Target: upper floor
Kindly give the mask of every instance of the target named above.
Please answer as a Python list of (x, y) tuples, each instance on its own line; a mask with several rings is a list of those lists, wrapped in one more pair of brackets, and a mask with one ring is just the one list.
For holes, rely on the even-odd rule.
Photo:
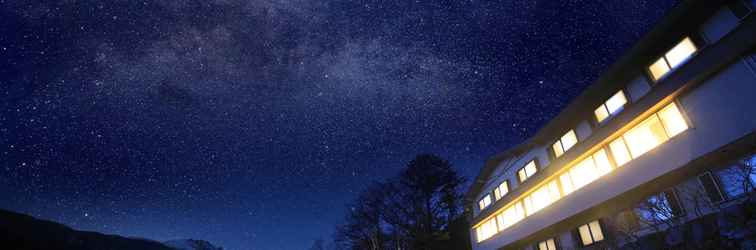
[[(467, 195), (468, 207), (473, 213), (473, 241), (481, 242), (565, 196), (662, 144), (693, 126), (684, 109), (675, 98), (690, 82), (682, 79), (705, 73), (695, 62), (700, 54), (711, 54), (704, 57), (730, 56), (730, 60), (744, 54), (752, 53), (753, 39), (734, 38), (733, 31), (752, 28), (754, 1), (687, 1), (682, 3), (663, 21), (605, 74), (578, 97), (561, 113), (527, 141), (489, 160)], [(740, 31), (738, 36), (748, 37), (749, 31)]]

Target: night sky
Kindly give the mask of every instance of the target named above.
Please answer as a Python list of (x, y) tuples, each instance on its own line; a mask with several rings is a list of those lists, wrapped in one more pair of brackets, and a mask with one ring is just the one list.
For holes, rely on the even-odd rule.
[(269, 250), (306, 249), (316, 238), (330, 239), (349, 202), (371, 182), (393, 176), (418, 153), (434, 153), (450, 160), (463, 175), (473, 179), (486, 158), (532, 135), (654, 25), (673, 6), (675, 1), (646, 0), (640, 1), (407, 1), (210, 0), (106, 1), (84, 0), (41, 1), (0, 0), (0, 207), (60, 222), (78, 229), (164, 240), (182, 238), (204, 239), (232, 250), (250, 249)]

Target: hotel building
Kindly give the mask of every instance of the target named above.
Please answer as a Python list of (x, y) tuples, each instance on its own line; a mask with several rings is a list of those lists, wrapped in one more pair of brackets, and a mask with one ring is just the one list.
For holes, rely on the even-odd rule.
[(756, 0), (719, 1), (715, 0), (687, 1), (683, 0), (660, 22), (596, 81), (534, 135), (518, 145), (491, 157), (485, 164), (466, 195), (466, 209), (469, 213), (472, 250), (510, 249), (536, 249), (543, 250), (624, 248), (633, 244), (642, 248), (681, 247), (713, 235), (725, 235), (734, 239), (748, 235), (731, 228), (724, 228), (721, 213), (742, 214), (743, 204), (756, 203), (751, 196), (756, 179), (756, 24)]

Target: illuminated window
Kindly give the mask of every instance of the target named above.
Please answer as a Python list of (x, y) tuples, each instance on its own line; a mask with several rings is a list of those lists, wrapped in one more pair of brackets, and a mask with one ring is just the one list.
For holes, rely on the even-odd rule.
[(663, 109), (658, 113), (663, 123), (667, 133), (667, 137), (672, 137), (678, 134), (683, 131), (687, 130), (688, 126), (680, 111), (675, 103), (672, 103)]
[(489, 206), (490, 205), (492, 201), (491, 200), (491, 196), (490, 194), (486, 194), (479, 202), (479, 209), (482, 210)]
[(523, 200), (525, 208), (526, 215), (530, 215), (538, 211), (556, 201), (561, 197), (558, 186), (556, 181), (552, 181), (547, 184), (539, 188)]
[(671, 103), (655, 114), (654, 114), (631, 129), (621, 137), (609, 144), (611, 150), (617, 165), (621, 165), (647, 152), (676, 135), (688, 129), (688, 126), (676, 104)]
[(604, 175), (612, 171), (612, 167), (607, 155), (603, 149), (600, 149), (592, 155), (581, 161), (571, 168), (565, 173), (560, 176), (560, 182), (562, 185), (562, 189), (565, 195), (570, 193), (582, 187)]
[(654, 148), (668, 139), (663, 126), (658, 116), (654, 115), (648, 118), (623, 135), (624, 138), (632, 157), (636, 158), (641, 155)]
[(604, 121), (607, 118), (620, 112), (624, 106), (628, 102), (623, 92), (621, 90), (611, 97), (594, 111), (597, 121), (600, 122)]
[(570, 148), (576, 144), (578, 140), (577, 141), (576, 133), (575, 135), (574, 130), (570, 130), (552, 145), (552, 148), (555, 155), (557, 157), (561, 156), (564, 152), (567, 152)]
[(600, 241), (604, 240), (604, 237), (599, 221), (594, 221), (587, 224), (580, 226), (578, 230), (583, 246), (587, 246)]
[(539, 242), (538, 245), (538, 250), (557, 250), (556, 242), (555, 242), (554, 238), (550, 238), (550, 239), (543, 241)]
[(489, 238), (497, 233), (497, 230), (496, 219), (494, 218), (488, 220), (479, 226), (476, 230), (477, 241), (480, 242)]
[(689, 57), (697, 51), (697, 49), (695, 45), (690, 38), (686, 37), (651, 65), (648, 68), (650, 73), (654, 80), (659, 80), (671, 71), (676, 68), (683, 64)]
[(508, 193), (509, 189), (508, 181), (504, 181), (496, 188), (494, 190), (495, 199), (498, 200)]
[(623, 138), (621, 136), (609, 144), (610, 148), (610, 149), (614, 158), (615, 162), (619, 167), (632, 159), (628, 151), (625, 143)]
[(518, 175), (520, 183), (521, 182), (523, 182), (529, 178), (537, 172), (537, 168), (534, 160), (531, 160), (527, 165), (518, 171)]
[(505, 210), (499, 215), (502, 218), (498, 220), (499, 226), (499, 231), (503, 230), (525, 218), (525, 213), (521, 202), (517, 202)]

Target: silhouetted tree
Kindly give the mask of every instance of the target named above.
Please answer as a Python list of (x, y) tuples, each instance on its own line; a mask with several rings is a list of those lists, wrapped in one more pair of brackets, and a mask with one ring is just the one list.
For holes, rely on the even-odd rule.
[[(466, 222), (461, 214), (462, 193), (460, 189), (464, 179), (458, 175), (449, 162), (435, 155), (424, 154), (416, 156), (398, 176), (383, 183), (376, 183), (360, 194), (358, 200), (349, 209), (345, 223), (337, 229), (336, 240), (343, 247), (349, 249), (459, 249), (469, 248), (469, 243)], [(459, 231), (462, 226), (464, 232), (450, 232), (454, 230)], [(454, 244), (462, 241), (465, 244)]]
[(325, 246), (324, 245), (324, 241), (322, 239), (318, 239), (314, 241), (312, 247), (311, 245), (310, 250), (326, 250)]

